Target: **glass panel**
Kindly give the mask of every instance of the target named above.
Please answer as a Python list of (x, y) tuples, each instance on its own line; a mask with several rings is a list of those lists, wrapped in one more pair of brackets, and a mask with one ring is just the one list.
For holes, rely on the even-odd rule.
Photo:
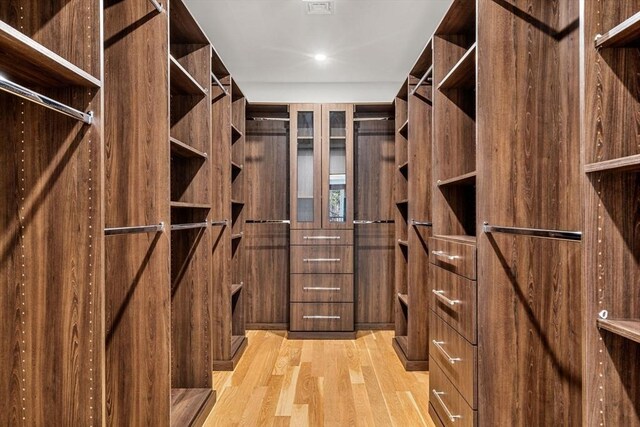
[(346, 112), (342, 111), (333, 111), (329, 113), (330, 128), (329, 149), (329, 221), (334, 222), (342, 223), (346, 222), (346, 211), (347, 207), (346, 202)]
[(297, 222), (314, 222), (314, 217), (314, 130), (313, 125), (314, 121), (314, 112), (298, 112), (297, 147)]

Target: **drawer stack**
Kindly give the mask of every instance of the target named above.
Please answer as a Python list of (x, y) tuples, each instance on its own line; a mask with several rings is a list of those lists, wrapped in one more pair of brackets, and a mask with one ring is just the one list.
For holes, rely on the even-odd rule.
[(354, 245), (353, 230), (291, 230), (290, 269), (290, 338), (351, 338), (355, 337), (354, 326), (354, 282), (353, 278), (354, 262), (353, 257)]
[(476, 246), (473, 238), (463, 238), (456, 240), (452, 237), (437, 236), (430, 239), (430, 257), (431, 269), (430, 292), (431, 302), (429, 348), (430, 360), (434, 362), (430, 364), (429, 411), (436, 424), (447, 426), (472, 426), (477, 424), (477, 293), (476, 270)]

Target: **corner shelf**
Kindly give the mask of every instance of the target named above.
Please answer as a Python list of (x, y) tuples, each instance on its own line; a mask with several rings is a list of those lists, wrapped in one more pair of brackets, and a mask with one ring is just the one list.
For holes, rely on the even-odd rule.
[(232, 296), (232, 297), (236, 294), (241, 291), (243, 287), (243, 283), (239, 283), (241, 284), (232, 284), (230, 287), (230, 296)]
[(622, 320), (622, 319), (617, 320), (613, 319), (598, 319), (597, 324), (598, 328), (603, 329), (620, 336), (640, 344), (640, 319), (633, 320), (631, 319)]
[(182, 202), (172, 201), (170, 202), (170, 206), (171, 208), (182, 209), (211, 209), (211, 205), (207, 204), (192, 203), (188, 202)]
[(398, 166), (398, 170), (405, 176), (408, 174), (409, 162), (407, 161), (402, 164)]
[(620, 158), (587, 164), (585, 166), (585, 173), (606, 172), (610, 172), (612, 173), (619, 172), (640, 171), (640, 154)]
[(474, 185), (476, 180), (477, 173), (478, 172), (475, 171), (465, 174), (459, 176), (444, 180), (437, 180), (437, 186), (440, 187), (452, 185)]
[(232, 174), (236, 174), (240, 173), (243, 169), (243, 166), (231, 161), (232, 170)]
[(207, 153), (202, 152), (185, 143), (180, 141), (176, 138), (170, 137), (171, 153), (184, 158), (192, 158), (207, 159), (208, 156)]
[(398, 133), (401, 135), (406, 139), (408, 139), (408, 132), (409, 120), (407, 119), (398, 130)]
[(399, 245), (408, 248), (409, 246), (409, 245), (408, 241), (400, 239), (398, 239), (397, 242)]
[(399, 201), (398, 202), (397, 200), (396, 205), (400, 206), (404, 205), (408, 205), (409, 201), (408, 199), (404, 199)]
[(232, 124), (231, 126), (232, 134), (232, 143), (236, 142), (239, 139), (243, 136), (243, 134), (236, 126)]
[(243, 237), (243, 233), (241, 232), (239, 233), (233, 234), (231, 235), (231, 239), (234, 240), (241, 239)]
[(244, 206), (245, 203), (241, 201), (233, 199), (231, 201), (232, 206), (233, 205), (240, 206)]
[(409, 298), (407, 294), (398, 293), (397, 296), (398, 300), (405, 306), (408, 308), (409, 306)]
[(170, 55), (170, 70), (171, 90), (172, 94), (180, 94), (193, 95), (206, 96), (206, 91), (174, 57)]
[(456, 89), (470, 89), (475, 88), (476, 74), (476, 44), (474, 43), (461, 59), (441, 81), (438, 87), (439, 90)]
[(625, 47), (636, 47), (640, 46), (640, 11), (599, 37), (596, 38), (595, 43), (596, 50), (597, 49), (612, 47), (616, 48)]

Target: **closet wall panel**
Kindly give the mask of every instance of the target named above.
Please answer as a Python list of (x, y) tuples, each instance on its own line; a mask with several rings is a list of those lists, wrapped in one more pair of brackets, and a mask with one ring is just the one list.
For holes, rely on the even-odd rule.
[[(478, 112), (477, 116), (478, 178), (478, 216), (476, 228), (482, 230), (483, 222), (500, 226), (579, 231), (581, 227), (581, 212), (579, 132), (579, 80), (578, 0), (561, 0), (553, 8), (545, 1), (522, 1), (500, 2), (481, 0), (478, 4)], [(581, 300), (580, 243), (509, 235), (480, 233), (478, 241), (479, 425), (581, 425)]]

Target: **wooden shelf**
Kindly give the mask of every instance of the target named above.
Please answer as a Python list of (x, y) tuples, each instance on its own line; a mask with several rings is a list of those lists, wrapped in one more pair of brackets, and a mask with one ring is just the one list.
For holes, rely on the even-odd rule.
[(187, 71), (174, 57), (170, 55), (170, 79), (171, 93), (174, 94), (193, 95), (206, 96), (206, 91)]
[(175, 138), (170, 137), (170, 141), (171, 153), (180, 157), (187, 158), (196, 158), (205, 159), (208, 157), (207, 153), (202, 152), (185, 143), (182, 142)]
[(232, 206), (233, 205), (244, 206), (245, 203), (241, 201), (233, 199), (231, 201)]
[(640, 46), (640, 11), (606, 33), (595, 39), (595, 47), (598, 49), (612, 47), (636, 47)]
[(620, 336), (640, 344), (640, 319), (632, 320), (628, 319), (626, 320), (618, 319), (620, 320), (610, 319), (598, 319), (597, 322), (598, 327)]
[(437, 35), (475, 34), (476, 26), (476, 2), (465, 0), (453, 0), (446, 14), (438, 26), (435, 33)]
[(475, 184), (477, 172), (474, 171), (469, 173), (465, 174), (459, 176), (444, 180), (438, 180), (437, 183), (438, 187), (453, 185), (467, 186)]
[(232, 134), (232, 142), (235, 142), (243, 136), (243, 134), (236, 126), (232, 124), (231, 126)]
[(231, 161), (232, 170), (232, 174), (236, 174), (241, 172), (243, 170), (243, 166)]
[(432, 237), (434, 237), (445, 240), (449, 240), (468, 244), (476, 244), (477, 240), (477, 236), (461, 235), (436, 235)]
[(242, 232), (240, 233), (232, 234), (231, 237), (232, 241), (233, 240), (241, 239), (243, 237), (243, 233)]
[(407, 161), (402, 164), (398, 166), (399, 171), (404, 175), (406, 176), (408, 173), (409, 162)]
[(408, 137), (408, 132), (409, 120), (407, 119), (398, 130), (399, 135), (400, 133), (406, 140)]
[(175, 44), (211, 44), (208, 39), (205, 33), (194, 18), (182, 0), (172, 0), (170, 3), (169, 18), (170, 16), (170, 43)]
[(213, 408), (216, 398), (214, 390), (207, 388), (196, 388), (192, 389), (171, 389), (170, 426), (186, 426), (199, 425), (204, 422)]
[(245, 336), (241, 336), (235, 335), (231, 337), (231, 351), (230, 353), (233, 357), (243, 344), (245, 342), (246, 338)]
[(397, 205), (408, 205), (409, 201), (408, 199), (402, 199), (404, 200), (397, 201), (396, 204)]
[(398, 300), (404, 305), (408, 308), (409, 306), (409, 299), (407, 294), (398, 293), (397, 296)]
[(312, 136), (298, 136), (297, 139), (300, 140), (312, 140), (315, 138)]
[(400, 239), (398, 239), (397, 242), (400, 246), (403, 246), (407, 248), (409, 247), (409, 245), (408, 241)]
[(211, 209), (211, 205), (209, 204), (201, 204), (197, 203), (183, 202), (171, 201), (170, 204), (171, 208), (196, 209)]
[(640, 171), (640, 154), (621, 158), (593, 163), (585, 165), (585, 173), (606, 172), (619, 172)]
[(75, 86), (96, 88), (101, 87), (101, 81), (9, 25), (0, 20), (0, 70), (5, 77), (18, 83), (48, 87), (56, 87)]
[(230, 296), (233, 296), (239, 292), (243, 287), (243, 283), (239, 283), (241, 284), (232, 284), (230, 288)]
[(476, 76), (476, 44), (471, 46), (471, 47), (460, 60), (442, 80), (438, 87), (440, 90), (455, 89), (471, 89), (475, 88)]
[(408, 337), (406, 336), (397, 336), (393, 338), (405, 355), (409, 354), (408, 353)]

